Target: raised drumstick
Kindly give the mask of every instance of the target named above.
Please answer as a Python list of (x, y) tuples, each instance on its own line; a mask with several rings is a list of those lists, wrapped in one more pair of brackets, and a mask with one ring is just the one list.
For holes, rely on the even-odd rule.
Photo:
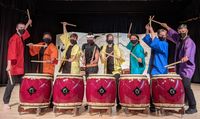
[(130, 34), (132, 26), (132, 22), (131, 21), (129, 28), (128, 34)]
[[(77, 25), (65, 22), (68, 23), (65, 25), (76, 27)], [(62, 23), (62, 22), (61, 21), (61, 23)]]
[(160, 25), (164, 24), (160, 22), (155, 20), (153, 20), (151, 21)]
[[(31, 18), (30, 17), (30, 13), (28, 9), (27, 10), (27, 14), (29, 21)], [(32, 27), (32, 24), (29, 25)]]

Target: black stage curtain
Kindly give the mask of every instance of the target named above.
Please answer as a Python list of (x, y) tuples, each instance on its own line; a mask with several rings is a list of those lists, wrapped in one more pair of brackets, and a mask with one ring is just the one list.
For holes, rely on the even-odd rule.
[[(27, 17), (25, 12), (28, 7), (30, 9), (31, 15), (33, 22), (33, 26), (29, 29), (31, 36), (25, 43), (31, 42), (36, 43), (40, 42), (42, 37), (42, 33), (47, 31), (52, 33), (54, 40), (56, 34), (62, 33), (62, 25), (59, 23), (62, 21), (66, 21), (70, 23), (76, 24), (77, 26), (76, 28), (68, 27), (68, 31), (92, 32), (97, 33), (120, 32), (127, 33), (129, 26), (130, 22), (133, 22), (132, 32), (137, 34), (144, 33), (145, 31), (144, 27), (147, 22), (148, 24), (148, 19), (149, 15), (155, 15), (157, 20), (166, 22), (175, 29), (179, 25), (179, 21), (186, 19), (185, 15), (190, 14), (187, 11), (180, 13), (176, 11), (170, 11), (166, 13), (162, 13), (158, 11), (152, 14), (152, 9), (149, 13), (148, 10), (138, 13), (115, 13), (117, 12), (107, 13), (106, 11), (99, 13), (70, 13), (70, 11), (59, 13), (53, 12), (55, 13), (47, 12), (48, 11), (43, 12), (36, 9), (36, 4), (37, 0), (1, 0), (0, 5), (0, 84), (3, 85), (7, 83), (8, 77), (6, 72), (7, 58), (7, 45), (9, 38), (15, 31), (15, 26), (17, 22), (22, 21), (27, 22)], [(190, 33), (198, 48), (200, 35), (200, 24), (199, 20), (194, 22), (190, 22), (189, 25)], [(36, 64), (30, 63), (30, 59), (35, 59), (38, 57), (30, 57), (28, 50), (28, 47), (25, 47), (25, 72), (34, 72)], [(197, 49), (196, 59), (197, 69), (194, 76), (192, 80), (194, 82), (200, 82), (200, 80), (198, 76), (200, 72), (199, 68), (200, 66), (200, 53)], [(170, 46), (169, 51), (169, 63), (173, 63), (174, 51), (174, 43), (169, 42)], [(153, 24), (155, 30), (162, 27), (158, 26), (160, 25)], [(192, 17), (196, 16), (198, 14), (194, 14)]]

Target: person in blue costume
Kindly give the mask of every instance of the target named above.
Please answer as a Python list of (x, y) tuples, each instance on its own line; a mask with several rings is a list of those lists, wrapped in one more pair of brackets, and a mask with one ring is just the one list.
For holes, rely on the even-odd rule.
[(155, 75), (162, 74), (166, 74), (168, 73), (168, 69), (165, 67), (168, 63), (168, 42), (166, 41), (167, 35), (167, 31), (164, 29), (159, 29), (157, 32), (157, 37), (152, 27), (147, 24), (145, 28), (146, 28), (146, 35), (143, 39), (143, 40), (151, 49), (151, 57), (150, 59), (148, 73), (152, 75), (152, 76)]
[[(160, 74), (166, 74), (168, 73), (168, 69), (165, 67), (168, 63), (168, 42), (166, 41), (167, 35), (167, 31), (164, 29), (159, 29), (157, 32), (157, 36), (156, 36), (152, 27), (148, 24), (145, 26), (146, 30), (146, 35), (143, 39), (143, 40), (151, 49), (151, 57), (150, 59), (148, 73), (152, 76)], [(155, 112), (155, 105), (153, 103), (153, 97), (151, 97), (150, 100), (150, 110), (151, 112)]]
[(130, 41), (126, 47), (126, 48), (130, 50), (131, 54), (130, 52), (130, 74), (143, 74), (143, 73), (145, 69), (145, 55), (144, 50), (139, 41), (139, 36), (135, 34), (128, 34), (128, 38), (129, 36)]

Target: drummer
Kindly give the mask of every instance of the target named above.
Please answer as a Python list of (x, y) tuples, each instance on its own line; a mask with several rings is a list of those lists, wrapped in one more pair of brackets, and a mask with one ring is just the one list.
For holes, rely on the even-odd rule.
[(66, 22), (62, 22), (63, 26), (63, 33), (60, 37), (61, 42), (63, 43), (65, 47), (64, 54), (63, 58), (62, 58), (63, 60), (59, 69), (59, 72), (71, 74), (79, 74), (80, 72), (80, 66), (79, 59), (80, 61), (81, 50), (77, 43), (78, 37), (78, 35), (74, 33), (70, 35), (70, 38), (69, 35), (67, 32), (67, 28), (66, 30), (67, 23)]
[(130, 41), (126, 47), (126, 48), (130, 50), (131, 54), (130, 55), (130, 74), (143, 74), (144, 71), (146, 66), (145, 65), (145, 55), (144, 50), (140, 43), (139, 38), (139, 36), (135, 34), (128, 34), (128, 39), (129, 37)]
[[(101, 49), (100, 55), (101, 57), (101, 61), (104, 65), (104, 70), (105, 74), (113, 74), (115, 78), (117, 83), (117, 88), (118, 86), (118, 84), (121, 72), (122, 72), (122, 70), (121, 66), (124, 61), (125, 61), (123, 55), (122, 51), (121, 50), (118, 46), (119, 45), (114, 44), (114, 36), (112, 34), (108, 34), (107, 33), (106, 38), (107, 45), (103, 45)], [(121, 105), (120, 104), (118, 94), (118, 89), (117, 92), (117, 111), (121, 109)]]
[(88, 33), (87, 38), (87, 43), (83, 44), (82, 47), (83, 57), (82, 64), (85, 65), (85, 70), (86, 76), (87, 78), (89, 74), (94, 74), (98, 73), (98, 65), (99, 57), (100, 47), (99, 49), (98, 45), (96, 45), (94, 41), (95, 39), (93, 33)]
[(44, 73), (54, 75), (54, 70), (56, 62), (57, 64), (56, 60), (58, 57), (58, 52), (57, 48), (52, 42), (52, 37), (50, 33), (49, 32), (45, 32), (44, 34), (43, 32), (43, 42), (41, 42), (37, 44), (30, 43), (28, 44), (29, 48), (29, 51), (32, 57), (33, 56), (38, 55), (38, 61), (39, 61), (37, 65), (37, 72), (40, 73)]
[(168, 40), (172, 40), (176, 45), (176, 49), (175, 60), (177, 61), (181, 61), (181, 63), (177, 65), (176, 66), (176, 72), (181, 76), (185, 91), (186, 97), (186, 99), (188, 100), (189, 108), (184, 112), (187, 114), (192, 114), (197, 112), (196, 103), (195, 97), (194, 96), (193, 91), (191, 87), (191, 80), (195, 70), (195, 58), (196, 46), (194, 42), (188, 34), (188, 29), (186, 24), (181, 24), (178, 28), (178, 32), (177, 32), (171, 28), (165, 23), (162, 23), (161, 25), (168, 30), (168, 35), (172, 38)]
[(143, 40), (151, 49), (151, 55), (149, 68), (148, 70), (149, 74), (153, 75), (162, 74), (167, 74), (168, 72), (167, 68), (165, 67), (168, 63), (168, 42), (166, 41), (167, 35), (167, 31), (163, 29), (160, 29), (157, 31), (158, 37), (156, 36), (154, 31), (152, 27), (148, 24), (145, 26), (146, 30), (146, 35), (143, 39)]
[[(12, 91), (16, 82), (20, 82), (21, 84), (22, 77), (24, 74), (24, 40), (28, 39), (30, 36), (30, 35), (27, 29), (32, 23), (32, 20), (30, 20), (25, 24), (21, 22), (16, 25), (16, 32), (9, 40), (8, 45), (7, 62), (7, 66), (6, 70), (9, 72), (10, 72), (12, 79), (8, 80), (8, 82), (4, 93), (3, 100), (4, 104), (3, 108), (5, 111), (10, 109), (10, 107), (9, 103)], [(12, 80), (13, 84), (12, 86), (12, 84), (10, 80)]]
[[(167, 31), (163, 29), (159, 29), (157, 33), (158, 35), (158, 37), (156, 36), (154, 31), (152, 27), (148, 24), (144, 27), (146, 28), (146, 35), (143, 39), (144, 42), (150, 47), (151, 47), (151, 56), (150, 60), (149, 67), (148, 71), (151, 76), (154, 75), (163, 74), (167, 74), (168, 72), (167, 68), (164, 67), (168, 64), (168, 42), (166, 41), (167, 35)], [(155, 112), (155, 107), (152, 100), (152, 96), (151, 98), (150, 111), (153, 112)]]

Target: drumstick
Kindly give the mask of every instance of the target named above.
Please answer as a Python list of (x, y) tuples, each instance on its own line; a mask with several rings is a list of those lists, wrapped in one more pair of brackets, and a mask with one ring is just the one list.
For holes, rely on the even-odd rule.
[(48, 60), (44, 61), (35, 60), (31, 60), (31, 62), (40, 63), (49, 63), (52, 62)]
[(181, 61), (176, 61), (178, 62), (175, 62), (165, 66), (166, 68), (177, 64), (181, 63)]
[[(39, 47), (47, 47), (47, 45), (34, 44), (32, 46)], [(26, 46), (30, 46), (29, 44), (26, 44)]]
[[(110, 53), (109, 52), (110, 56), (113, 52), (113, 51)], [(105, 58), (107, 59), (109, 56), (109, 55)]]
[(155, 20), (153, 20), (151, 21), (160, 25), (164, 24), (160, 22)]
[(92, 62), (95, 54), (96, 48), (96, 47), (95, 45), (93, 52), (92, 57), (90, 62)]
[(107, 55), (112, 57), (118, 59), (117, 57), (111, 54), (104, 52), (103, 53), (107, 54)]
[[(29, 10), (27, 8), (27, 14), (29, 21), (31, 19), (30, 16)], [(32, 24), (29, 25), (32, 27)]]
[(9, 79), (12, 86), (13, 84), (13, 82), (10, 71), (6, 71), (8, 72)]
[(130, 23), (128, 34), (130, 34), (132, 26), (132, 21), (131, 24)]
[[(69, 23), (66, 24), (69, 26), (71, 26), (76, 27), (77, 25)], [(62, 22), (61, 21), (61, 23), (62, 23)]]
[(85, 68), (86, 64), (85, 53), (85, 48), (83, 52), (84, 53), (83, 56), (83, 60), (85, 60), (85, 64), (83, 64)]
[[(130, 53), (131, 55), (138, 60), (138, 57), (131, 52)], [(120, 43), (118, 44), (121, 44), (123, 47), (127, 48), (124, 44)]]

